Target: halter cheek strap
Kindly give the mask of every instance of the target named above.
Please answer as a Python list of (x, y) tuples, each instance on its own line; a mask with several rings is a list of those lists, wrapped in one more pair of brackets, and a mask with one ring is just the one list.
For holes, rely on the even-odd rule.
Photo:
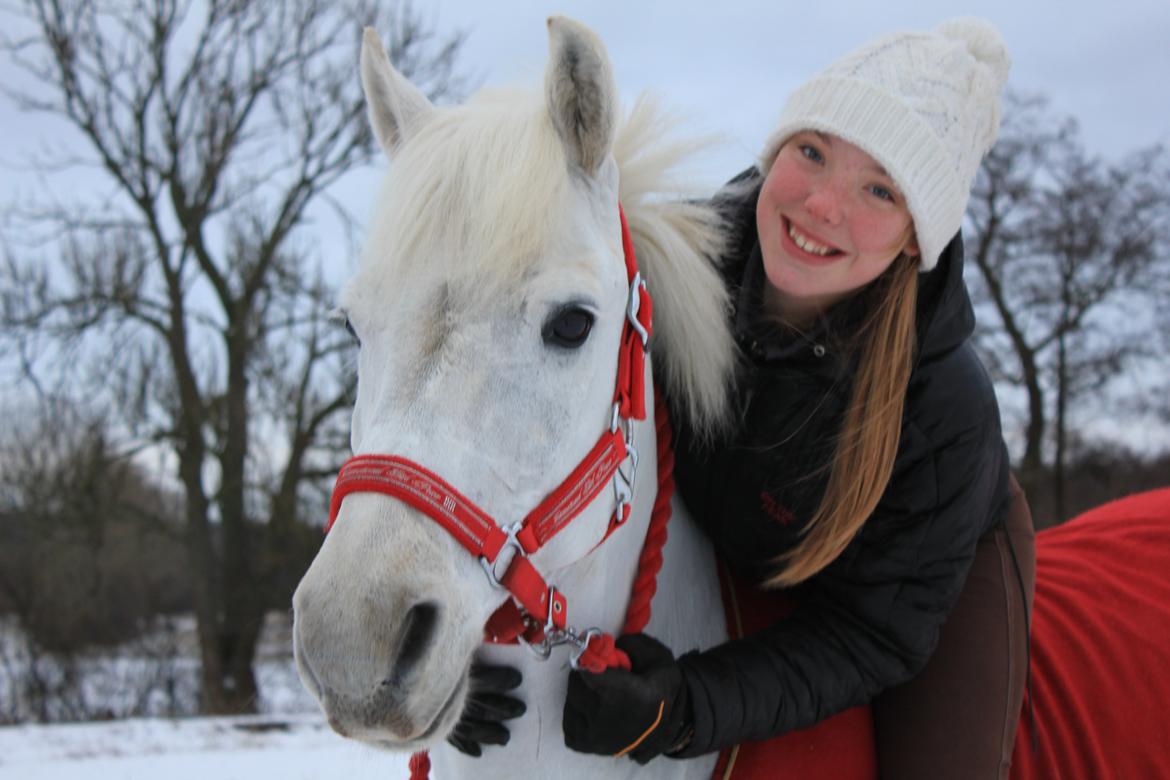
[[(401, 500), (434, 520), (479, 561), (493, 587), (507, 590), (512, 596), (489, 620), (484, 632), (486, 642), (523, 642), (546, 658), (554, 645), (570, 643), (578, 647), (573, 666), (593, 646), (612, 645), (612, 639), (595, 628), (581, 633), (568, 627), (566, 597), (546, 582), (529, 558), (582, 512), (609, 483), (614, 486), (616, 506), (602, 543), (629, 518), (638, 454), (632, 443), (632, 421), (646, 419), (644, 371), (645, 357), (652, 328), (652, 301), (638, 270), (627, 222), (619, 206), (623, 250), (629, 285), (625, 320), (621, 337), (611, 425), (569, 476), (521, 521), (503, 526), (437, 474), (406, 458), (394, 455), (368, 454), (355, 456), (343, 465), (333, 490), (326, 532), (333, 526), (345, 496), (357, 492), (376, 492)], [(626, 473), (620, 467), (629, 461)]]

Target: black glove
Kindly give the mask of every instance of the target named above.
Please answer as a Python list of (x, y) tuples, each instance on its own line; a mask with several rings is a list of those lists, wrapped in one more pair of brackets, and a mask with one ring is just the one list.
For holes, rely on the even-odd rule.
[(604, 755), (628, 755), (642, 765), (661, 754), (682, 749), (692, 730), (688, 691), (683, 673), (670, 649), (646, 634), (629, 634), (619, 638), (615, 643), (631, 660), (632, 670), (610, 669), (598, 674), (581, 671), (571, 671), (563, 717), (563, 728), (566, 746), (580, 752)]
[(460, 719), (446, 740), (458, 750), (473, 757), (481, 757), (483, 744), (506, 745), (511, 735), (502, 722), (519, 717), (527, 710), (523, 701), (504, 694), (519, 687), (523, 678), (517, 669), (506, 666), (493, 666), (476, 662), (472, 664), (470, 672), (470, 689)]

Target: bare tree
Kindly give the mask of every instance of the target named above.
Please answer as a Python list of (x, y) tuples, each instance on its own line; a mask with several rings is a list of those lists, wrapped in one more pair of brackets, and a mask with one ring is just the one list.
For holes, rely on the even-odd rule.
[(8, 35), (3, 46), (30, 85), (6, 90), (21, 107), (61, 117), (84, 142), (85, 158), (65, 161), (98, 171), (105, 188), (95, 200), (62, 199), (18, 210), (26, 223), (50, 240), (35, 255), (9, 250), (2, 294), (3, 323), (30, 376), (38, 355), (97, 355), (100, 385), (135, 433), (169, 450), (183, 491), (185, 532), (201, 651), (203, 708), (209, 712), (240, 712), (255, 708), (254, 653), (264, 611), (287, 563), (305, 486), (335, 467), (351, 385), (347, 339), (325, 323), (332, 295), (306, 224), (332, 204), (331, 189), (344, 175), (371, 160), (373, 152), (358, 81), (357, 46), (365, 23), (389, 33), (388, 49), (400, 68), (435, 100), (462, 88), (454, 67), (463, 36), (440, 34), (405, 2), (379, 12), (373, 0), (261, 2), (257, 0), (25, 0), (20, 7), (24, 32)]
[[(100, 648), (159, 645), (149, 630), (157, 613), (190, 603), (184, 572), (185, 553), (178, 533), (177, 496), (161, 488), (128, 453), (113, 445), (104, 419), (63, 399), (44, 398), (39, 406), (6, 404), (0, 414), (9, 421), (0, 449), (0, 614), (7, 620), (0, 644), (0, 688), (6, 689), (6, 707), (0, 718), (78, 719), (123, 708), (91, 696), (97, 678), (88, 656)], [(159, 681), (129, 679), (140, 670), (132, 665), (117, 684), (122, 696), (140, 688), (139, 710), (143, 709)], [(155, 653), (151, 665), (159, 673), (172, 666), (161, 654)]]
[(1065, 518), (1065, 476), (1072, 411), (1079, 403), (1104, 390), (1123, 370), (1155, 349), (1149, 332), (1160, 307), (1157, 281), (1170, 259), (1166, 237), (1170, 222), (1170, 162), (1164, 149), (1153, 146), (1111, 163), (1086, 155), (1073, 121), (1053, 121), (1044, 100), (1009, 97), (1000, 138), (980, 169), (969, 208), (967, 237), (973, 272), (972, 286), (983, 313), (978, 342), (983, 356), (997, 378), (1023, 388), (1028, 400), (1020, 481), (1035, 495), (1039, 490), (1046, 445), (1051, 439), (1054, 507), (1058, 519)]
[[(150, 614), (165, 606), (155, 598), (175, 589), (168, 584), (182, 564), (182, 547), (176, 544), (175, 500), (157, 487), (128, 454), (115, 448), (101, 419), (64, 401), (45, 405), (40, 412), (15, 414), (0, 451), (0, 607), (19, 618), (25, 629), (45, 650), (71, 652), (87, 647), (115, 644), (135, 637)], [(128, 558), (142, 557), (150, 550), (150, 559), (133, 561)]]

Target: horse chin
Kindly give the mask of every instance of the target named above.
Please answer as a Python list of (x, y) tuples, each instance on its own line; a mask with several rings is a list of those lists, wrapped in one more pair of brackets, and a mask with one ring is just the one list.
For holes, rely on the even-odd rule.
[(301, 633), (295, 627), (296, 616), (294, 614), (293, 647), (294, 664), (302, 683), (318, 703), (323, 703), (324, 687), (309, 664), (305, 662), (305, 655), (302, 645)]
[(404, 739), (396, 735), (355, 735), (361, 741), (374, 747), (394, 752), (412, 752), (431, 749), (444, 742), (457, 723), (464, 707), (468, 685), (464, 675), (425, 728), (417, 735)]
[(436, 713), (429, 726), (418, 736), (404, 744), (388, 740), (381, 746), (396, 751), (419, 751), (434, 747), (442, 742), (459, 721), (467, 695), (467, 678), (465, 674)]
[[(296, 652), (298, 669), (303, 682), (320, 705), (332, 729), (339, 734), (379, 749), (397, 752), (410, 752), (428, 749), (442, 743), (458, 722), (464, 708), (469, 688), (470, 659), (453, 678), (443, 675), (447, 679), (432, 680), (414, 679), (405, 688), (397, 685), (384, 686), (370, 695), (342, 693), (322, 682), (308, 664), (301, 662), (301, 654)], [(436, 698), (426, 694), (431, 691), (449, 689), (449, 693), (435, 704)], [(299, 649), (299, 642), (294, 642), (294, 648)]]

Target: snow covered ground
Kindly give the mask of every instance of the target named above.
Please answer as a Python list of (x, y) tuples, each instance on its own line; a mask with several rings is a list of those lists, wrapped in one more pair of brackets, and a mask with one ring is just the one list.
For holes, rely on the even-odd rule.
[(265, 780), (272, 777), (282, 780), (367, 780), (407, 780), (407, 757), (378, 751), (341, 738), (331, 731), (318, 715), (287, 716), (260, 716), (239, 718), (137, 719), (99, 723), (0, 727), (0, 780)]
[[(296, 780), (407, 780), (407, 756), (377, 751), (336, 735), (326, 724), (315, 703), (301, 685), (292, 664), (289, 616), (275, 613), (266, 628), (256, 663), (260, 715), (234, 718), (142, 718), (43, 725), (0, 726), (0, 780)], [(103, 709), (96, 704), (108, 705), (111, 712), (119, 712), (142, 686), (141, 675), (151, 673), (150, 659), (135, 656), (144, 647), (140, 641), (132, 647), (87, 657), (78, 669), (84, 673), (84, 696), (91, 712)], [(182, 617), (173, 626), (178, 657), (170, 660), (167, 666), (183, 696), (194, 695), (197, 664), (193, 657), (194, 620)], [(12, 625), (0, 619), (0, 667), (21, 661), (18, 637)], [(0, 710), (7, 712), (11, 692), (4, 683), (6, 675), (0, 674)]]

